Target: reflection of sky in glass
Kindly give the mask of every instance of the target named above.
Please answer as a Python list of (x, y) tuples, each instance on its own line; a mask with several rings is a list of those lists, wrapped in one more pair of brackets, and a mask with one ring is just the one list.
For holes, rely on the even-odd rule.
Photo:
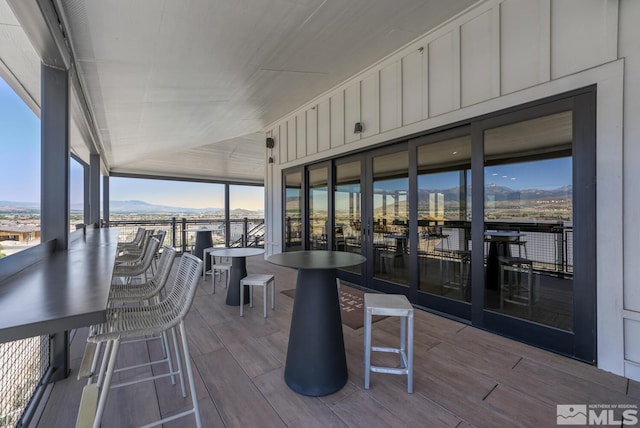
[[(460, 185), (461, 171), (454, 171), (452, 172), (446, 172), (420, 175), (418, 178), (418, 189), (425, 189), (444, 190), (457, 187)], [(467, 177), (469, 183), (471, 172), (468, 170)]]
[(315, 212), (322, 211), (326, 213), (328, 209), (328, 204), (327, 187), (312, 189), (310, 191), (310, 210)]
[(397, 190), (400, 191), (407, 191), (408, 187), (408, 178), (401, 178), (397, 179), (394, 179), (375, 181), (374, 186), (374, 192), (382, 192), (386, 191), (389, 192), (393, 192)]
[[(344, 188), (348, 186), (339, 186), (336, 190), (334, 198), (335, 210), (336, 212), (349, 210), (350, 202), (353, 194), (359, 194), (359, 185), (356, 192), (354, 188), (357, 186), (350, 186), (346, 189)], [(350, 190), (354, 192), (349, 193)]]
[(485, 185), (489, 185), (494, 184), (500, 186), (508, 187), (515, 190), (531, 189), (533, 188), (537, 189), (550, 190), (555, 189), (572, 184), (572, 157), (565, 157), (563, 158), (551, 159), (538, 161), (515, 163), (485, 167)]

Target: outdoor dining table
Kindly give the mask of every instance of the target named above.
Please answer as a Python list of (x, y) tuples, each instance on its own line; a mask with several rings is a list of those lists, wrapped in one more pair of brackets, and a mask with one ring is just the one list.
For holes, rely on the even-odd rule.
[(348, 377), (338, 291), (336, 284), (336, 269), (357, 265), (365, 262), (366, 258), (359, 254), (339, 251), (318, 251), (301, 251), (281, 253), (270, 256), (267, 261), (274, 264), (298, 269), (296, 288), (284, 375), (286, 384), (295, 392), (309, 396), (324, 396), (338, 391), (346, 384)]
[[(226, 299), (226, 304), (232, 306), (240, 306), (240, 283), (241, 279), (247, 276), (246, 263), (246, 257), (264, 254), (265, 250), (261, 248), (247, 247), (240, 247), (236, 248), (216, 248), (211, 250), (210, 254), (217, 257), (232, 257), (232, 263)], [(245, 289), (244, 298), (244, 304), (249, 303), (249, 292)]]

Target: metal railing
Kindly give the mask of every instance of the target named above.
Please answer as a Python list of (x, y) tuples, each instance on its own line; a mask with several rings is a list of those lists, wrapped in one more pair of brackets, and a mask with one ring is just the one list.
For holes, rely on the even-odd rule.
[(172, 246), (182, 253), (189, 252), (195, 244), (196, 234), (199, 228), (206, 227), (212, 230), (212, 240), (214, 245), (232, 247), (264, 247), (264, 218), (254, 219), (245, 218), (239, 219), (230, 219), (226, 221), (222, 219), (191, 219), (174, 217), (170, 219), (133, 220), (109, 220), (109, 227), (121, 227), (120, 240), (125, 241), (132, 240), (136, 233), (138, 227), (152, 228), (157, 230), (161, 229), (167, 232), (165, 244)]
[(23, 417), (29, 406), (36, 396), (38, 391), (42, 391), (50, 368), (50, 343), (49, 336), (39, 336), (0, 344), (0, 427), (12, 427), (23, 426), (25, 422)]

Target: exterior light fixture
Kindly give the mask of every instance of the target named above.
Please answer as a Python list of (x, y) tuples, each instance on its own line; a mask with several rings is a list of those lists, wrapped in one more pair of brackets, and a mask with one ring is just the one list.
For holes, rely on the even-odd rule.
[(360, 122), (356, 122), (355, 125), (354, 129), (354, 133), (362, 133), (363, 129), (362, 123)]

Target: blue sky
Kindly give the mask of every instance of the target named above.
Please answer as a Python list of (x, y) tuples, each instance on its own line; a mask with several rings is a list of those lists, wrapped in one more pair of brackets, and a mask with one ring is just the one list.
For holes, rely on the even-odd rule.
[[(0, 158), (4, 161), (0, 169), (0, 200), (23, 202), (40, 202), (40, 120), (14, 92), (4, 80), (0, 77)], [(141, 200), (155, 204), (191, 208), (224, 208), (224, 185), (214, 184), (119, 178), (110, 178), (110, 200)], [(264, 192), (262, 187), (250, 186), (230, 186), (230, 209), (241, 208), (256, 210), (264, 208)], [(83, 169), (73, 158), (70, 163), (70, 194), (71, 204), (81, 204), (83, 200)]]
[(0, 179), (2, 183), (0, 194), (0, 200), (6, 200), (26, 202), (40, 202), (40, 120), (0, 77), (0, 148), (1, 157), (4, 161), (0, 169)]

